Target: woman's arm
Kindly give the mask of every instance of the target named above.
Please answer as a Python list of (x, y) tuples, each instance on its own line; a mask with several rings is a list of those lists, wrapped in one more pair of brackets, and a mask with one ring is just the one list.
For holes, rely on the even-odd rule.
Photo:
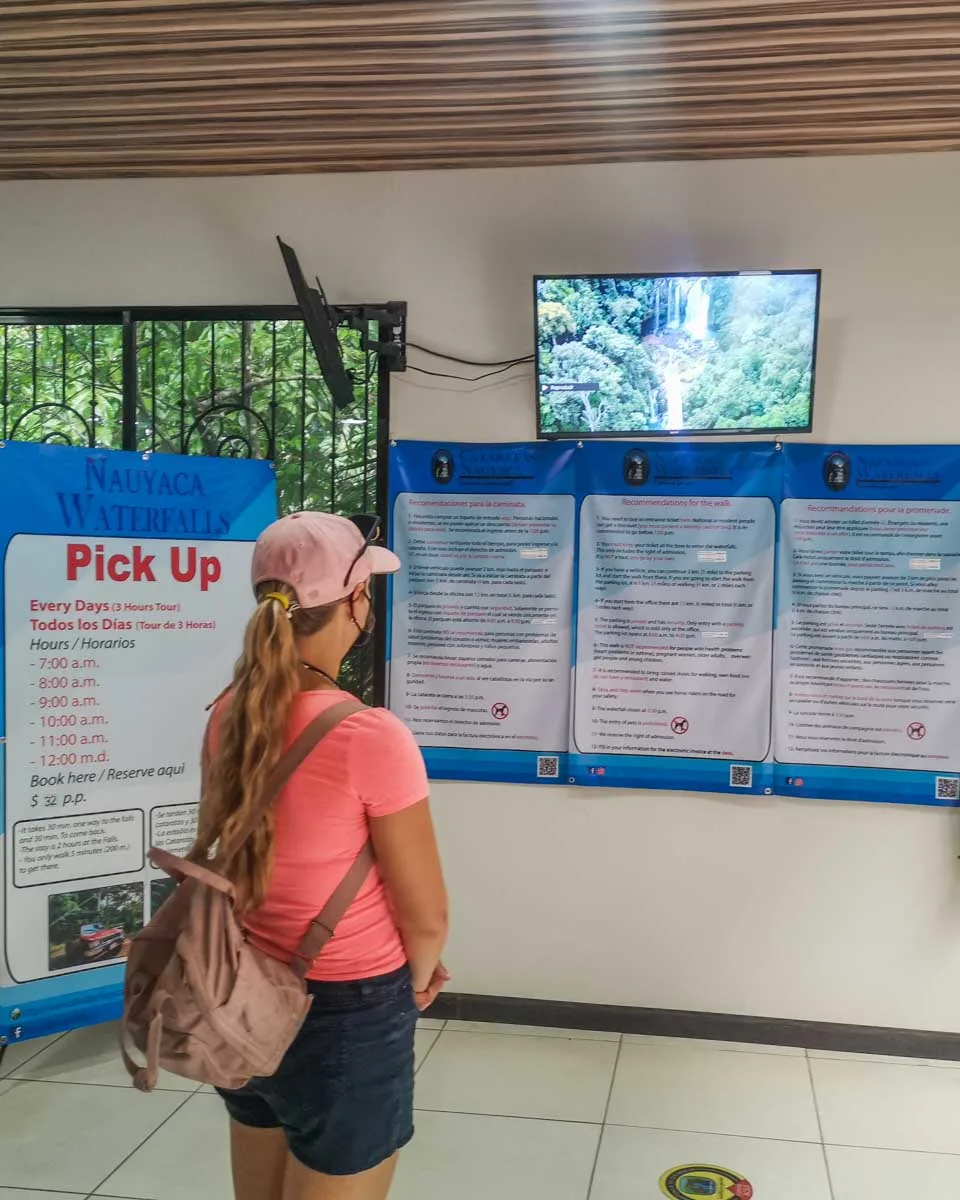
[(370, 818), (369, 823), (380, 874), (384, 882), (412, 972), (414, 991), (426, 994), (433, 982), (447, 934), (448, 923), (447, 896), (428, 799), (423, 800), (394, 814)]

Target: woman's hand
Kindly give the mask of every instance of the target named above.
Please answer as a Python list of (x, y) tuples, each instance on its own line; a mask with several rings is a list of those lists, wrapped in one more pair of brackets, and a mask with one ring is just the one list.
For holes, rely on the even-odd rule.
[(369, 823), (380, 875), (383, 880), (411, 971), (414, 990), (421, 1010), (434, 1001), (445, 980), (437, 977), (437, 966), (443, 951), (447, 933), (447, 900), (428, 800), (424, 800), (391, 815), (370, 818)]
[(421, 1013), (432, 1005), (445, 986), (450, 981), (451, 975), (440, 962), (435, 969), (426, 990), (415, 992), (415, 1002), (418, 1009)]

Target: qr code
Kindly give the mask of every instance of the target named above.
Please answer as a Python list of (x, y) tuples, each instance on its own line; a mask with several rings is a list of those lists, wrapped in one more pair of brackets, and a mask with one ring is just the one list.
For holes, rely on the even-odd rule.
[(752, 766), (746, 765), (731, 765), (730, 770), (729, 783), (731, 787), (744, 788), (749, 788), (753, 786), (753, 770)]
[(960, 800), (960, 778), (956, 777), (936, 777), (936, 799), (941, 800), (956, 801)]
[(559, 756), (538, 756), (537, 761), (537, 778), (553, 780), (559, 777)]

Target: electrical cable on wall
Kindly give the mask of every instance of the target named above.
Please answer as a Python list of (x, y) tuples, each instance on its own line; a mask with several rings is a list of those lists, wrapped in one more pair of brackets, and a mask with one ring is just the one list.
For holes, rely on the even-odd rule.
[(408, 371), (436, 378), (456, 380), (464, 382), (477, 382), (506, 373), (516, 367), (531, 361), (533, 359), (519, 359), (493, 370), (476, 376), (466, 376), (443, 372), (437, 372), (426, 369), (408, 365)]
[(525, 362), (533, 361), (533, 354), (502, 360), (473, 360), (442, 352), (411, 342), (407, 342), (408, 348), (417, 350), (432, 357), (468, 366), (485, 367), (495, 367), (512, 365)]
[(442, 352), (408, 341), (408, 349), (413, 349), (432, 357), (466, 366), (479, 367), (506, 367), (534, 361), (534, 355), (519, 356), (511, 359), (484, 361), (485, 360), (473, 360)]

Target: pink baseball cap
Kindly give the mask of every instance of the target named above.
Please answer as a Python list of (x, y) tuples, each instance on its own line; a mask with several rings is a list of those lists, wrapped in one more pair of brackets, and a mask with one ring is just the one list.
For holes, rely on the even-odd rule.
[(256, 542), (252, 564), (252, 581), (254, 588), (266, 581), (278, 581), (292, 587), (302, 608), (321, 607), (344, 599), (372, 576), (397, 573), (401, 566), (400, 559), (391, 551), (383, 547), (365, 544), (364, 536), (356, 525), (347, 518), (326, 513), (306, 511), (287, 515), (266, 528)]

